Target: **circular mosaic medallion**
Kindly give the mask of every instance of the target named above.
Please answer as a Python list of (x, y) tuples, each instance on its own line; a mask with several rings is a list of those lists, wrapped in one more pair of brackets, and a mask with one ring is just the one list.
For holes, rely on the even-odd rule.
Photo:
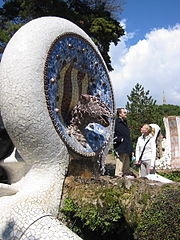
[(90, 122), (86, 127), (84, 133), (87, 144), (84, 146), (73, 136), (69, 135), (67, 130), (70, 124), (71, 112), (73, 108), (77, 105), (79, 98), (81, 94), (87, 94), (95, 96), (103, 102), (114, 113), (114, 101), (112, 89), (109, 77), (106, 68), (102, 59), (97, 52), (89, 42), (80, 36), (75, 34), (66, 34), (57, 38), (53, 43), (49, 51), (44, 72), (45, 79), (44, 84), (46, 99), (48, 108), (52, 121), (57, 132), (70, 150), (84, 156), (93, 156), (105, 146), (109, 140), (112, 134), (112, 128), (113, 120), (109, 119), (110, 123), (109, 127), (104, 127), (99, 124)]

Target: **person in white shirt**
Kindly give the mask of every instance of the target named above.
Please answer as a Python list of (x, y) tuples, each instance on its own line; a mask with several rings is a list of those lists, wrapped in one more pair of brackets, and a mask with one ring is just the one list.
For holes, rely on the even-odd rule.
[(156, 150), (156, 143), (152, 133), (152, 128), (150, 125), (146, 124), (144, 124), (141, 129), (141, 131), (142, 135), (138, 138), (136, 146), (136, 163), (137, 165), (139, 161), (141, 161), (140, 170), (140, 177), (144, 177), (149, 174), (155, 172), (155, 168)]

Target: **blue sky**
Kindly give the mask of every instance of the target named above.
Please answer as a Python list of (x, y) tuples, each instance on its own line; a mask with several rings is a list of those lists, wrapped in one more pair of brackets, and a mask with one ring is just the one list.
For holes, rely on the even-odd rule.
[[(146, 90), (150, 90), (150, 94), (158, 104), (162, 104), (164, 99), (167, 104), (180, 105), (180, 22), (180, 0), (122, 0), (126, 2), (123, 6), (124, 10), (120, 16), (120, 21), (124, 26), (126, 33), (117, 46), (111, 45), (110, 54), (114, 71), (110, 72), (110, 76), (113, 86), (116, 104), (117, 107), (125, 106), (127, 102), (127, 97), (136, 83), (140, 83)], [(0, 0), (0, 5), (2, 4), (2, 0)]]
[(146, 91), (150, 89), (150, 94), (154, 100), (157, 100), (157, 104), (163, 104), (163, 97), (166, 104), (180, 105), (180, 25), (180, 0), (126, 0), (126, 3), (123, 8), (124, 10), (120, 17), (121, 17), (120, 21), (124, 26), (127, 34), (122, 38), (120, 43), (116, 46), (112, 45), (110, 51), (114, 71), (110, 72), (112, 83), (114, 89), (116, 104), (117, 107), (125, 106), (128, 100), (127, 97), (130, 93), (133, 87), (138, 83), (142, 85)]
[(124, 11), (123, 11), (121, 15), (121, 19), (126, 19), (127, 23), (127, 24), (126, 28), (127, 32), (135, 32), (134, 40), (133, 38), (129, 43), (133, 44), (140, 40), (144, 39), (145, 34), (151, 31), (152, 29), (157, 28), (168, 28), (169, 26), (173, 26), (178, 22), (180, 22), (180, 0), (125, 0), (126, 2), (123, 6)]

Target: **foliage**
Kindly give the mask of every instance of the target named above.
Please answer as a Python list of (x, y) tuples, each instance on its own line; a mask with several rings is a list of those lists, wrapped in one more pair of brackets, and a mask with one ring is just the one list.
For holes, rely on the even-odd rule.
[[(67, 225), (81, 237), (85, 240), (113, 240), (117, 239), (126, 240), (132, 240), (136, 239), (145, 240), (147, 235), (153, 237), (148, 239), (159, 240), (164, 239), (164, 227), (167, 222), (169, 224), (167, 228), (168, 236), (172, 236), (171, 223), (172, 221), (172, 229), (174, 226), (174, 234), (178, 234), (177, 224), (178, 222), (177, 215), (179, 212), (179, 202), (178, 198), (179, 192), (179, 184), (151, 184), (148, 180), (136, 179), (132, 180), (120, 178), (115, 178), (104, 176), (99, 179), (91, 179), (87, 180), (80, 178), (73, 179), (67, 181), (63, 195), (63, 199), (65, 199), (65, 203), (60, 211), (64, 213)], [(142, 238), (143, 231), (145, 231), (145, 237)], [(153, 224), (155, 225), (153, 230), (150, 228)], [(62, 222), (62, 214), (60, 218)], [(154, 229), (155, 233), (151, 233)], [(177, 238), (172, 238), (173, 240)]]
[(158, 174), (171, 180), (175, 182), (180, 182), (180, 171), (173, 171), (169, 173), (162, 172), (158, 172)]
[(87, 33), (94, 41), (98, 47), (106, 63), (109, 70), (113, 70), (111, 63), (110, 56), (108, 55), (110, 44), (113, 43), (116, 45), (120, 39), (120, 37), (124, 35), (124, 30), (116, 18), (116, 13), (120, 14), (122, 10), (122, 1), (102, 0), (68, 0), (46, 0), (42, 1), (36, 0), (28, 1), (30, 0), (4, 0), (4, 4), (2, 8), (0, 8), (1, 17), (0, 18), (0, 41), (1, 53), (3, 49), (16, 30), (24, 24), (33, 19), (44, 16), (55, 16), (65, 18), (75, 23)]
[(22, 25), (23, 24), (15, 24), (11, 22), (7, 22), (6, 26), (5, 28), (0, 30), (0, 41), (4, 42), (8, 42), (9, 40), (13, 35)]
[(180, 106), (176, 105), (164, 104), (165, 105), (160, 105), (159, 107), (159, 111), (160, 111), (162, 116), (164, 117), (171, 116), (180, 116)]
[(140, 134), (140, 129), (146, 122), (147, 124), (154, 123), (160, 125), (160, 119), (159, 115), (158, 106), (156, 105), (156, 101), (152, 99), (152, 96), (149, 96), (149, 90), (145, 91), (143, 86), (137, 83), (133, 89), (128, 97), (128, 101), (126, 107), (128, 111), (128, 122), (130, 127), (132, 139), (135, 147), (135, 145)]
[(136, 230), (135, 237), (135, 239), (142, 240), (178, 240), (180, 235), (180, 230), (179, 226), (180, 218), (180, 213), (179, 188), (175, 189), (177, 188), (172, 189), (167, 187), (156, 199), (152, 204), (150, 208), (146, 210), (145, 211), (139, 224)]
[(80, 232), (80, 228), (77, 226), (80, 224), (82, 228), (87, 228), (88, 230), (95, 231), (99, 231), (103, 234), (112, 231), (112, 230), (117, 222), (122, 218), (122, 212), (118, 199), (119, 192), (111, 191), (105, 190), (107, 191), (103, 191), (98, 195), (98, 199), (97, 202), (92, 202), (81, 205), (80, 206), (76, 203), (70, 198), (67, 198), (64, 203), (64, 207), (60, 210), (66, 215), (66, 217), (71, 219), (71, 220), (74, 224), (71, 228), (78, 233)]
[[(116, 46), (119, 40), (119, 35), (123, 35), (123, 29), (117, 28), (115, 20), (101, 17), (102, 18), (97, 18), (92, 22), (89, 34), (93, 37), (92, 38), (97, 46), (98, 46), (101, 53), (104, 58), (105, 62), (110, 62), (110, 57), (105, 53), (109, 52), (110, 43), (113, 36), (113, 41)], [(104, 36), (106, 36), (106, 43), (104, 40)], [(93, 36), (93, 35), (97, 37), (95, 39)], [(114, 69), (109, 69), (112, 70)]]

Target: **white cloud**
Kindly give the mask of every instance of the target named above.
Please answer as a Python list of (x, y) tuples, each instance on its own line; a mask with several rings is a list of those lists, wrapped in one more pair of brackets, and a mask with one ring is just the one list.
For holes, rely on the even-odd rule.
[(153, 29), (150, 33), (146, 34), (145, 39), (140, 41), (135, 45), (128, 48), (126, 46), (128, 39), (134, 35), (130, 34), (125, 36), (117, 46), (111, 46), (110, 53), (114, 70), (110, 75), (115, 95), (116, 105), (117, 107), (124, 106), (127, 102), (127, 97), (136, 83), (140, 83), (146, 90), (150, 90), (150, 94), (158, 104), (162, 104), (163, 90), (165, 94), (167, 104), (180, 105), (180, 83), (179, 85), (180, 74), (180, 24), (178, 24), (172, 28), (166, 29)]

